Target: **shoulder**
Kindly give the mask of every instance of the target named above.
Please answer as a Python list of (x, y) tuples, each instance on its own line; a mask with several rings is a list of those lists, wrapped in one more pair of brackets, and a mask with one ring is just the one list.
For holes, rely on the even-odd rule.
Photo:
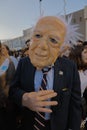
[(75, 62), (72, 60), (68, 58), (63, 57), (59, 57), (58, 59), (58, 63), (59, 62), (65, 65), (70, 66), (76, 66)]
[(17, 60), (14, 56), (10, 56), (11, 59), (17, 61)]
[(15, 73), (15, 71), (16, 69), (14, 64), (12, 60), (9, 58), (9, 65), (7, 70), (6, 73), (10, 75), (11, 74)]
[(61, 57), (59, 59), (58, 57), (57, 63), (58, 61), (57, 65), (58, 64), (57, 66), (61, 66), (59, 67), (64, 71), (68, 72), (68, 73), (72, 72), (76, 72), (77, 74), (78, 71), (76, 63), (72, 60), (68, 59), (70, 58)]
[(15, 67), (16, 70), (18, 64), (18, 60), (13, 56), (10, 56), (10, 58), (13, 63)]
[(19, 63), (29, 63), (30, 61), (29, 57), (24, 57), (20, 59)]
[(33, 66), (28, 56), (26, 57), (21, 58), (18, 64), (18, 66), (26, 67), (25, 66), (27, 67), (28, 66)]
[(9, 67), (9, 59), (7, 57), (7, 60), (6, 58), (0, 67), (0, 75), (1, 75), (6, 72)]

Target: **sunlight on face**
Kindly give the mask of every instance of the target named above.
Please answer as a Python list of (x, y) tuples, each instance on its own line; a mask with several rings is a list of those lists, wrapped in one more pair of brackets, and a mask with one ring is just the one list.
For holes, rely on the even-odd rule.
[(41, 18), (36, 25), (34, 31), (32, 38), (32, 43), (29, 49), (29, 53), (30, 59), (32, 63), (37, 69), (41, 69), (46, 66), (52, 65), (55, 61), (59, 55), (59, 51), (61, 46), (64, 41), (64, 38), (66, 33), (66, 29), (64, 25), (58, 18), (51, 16), (46, 16), (48, 17)]
[(8, 51), (4, 45), (2, 45), (2, 52), (1, 50), (2, 54), (3, 55), (8, 55)]

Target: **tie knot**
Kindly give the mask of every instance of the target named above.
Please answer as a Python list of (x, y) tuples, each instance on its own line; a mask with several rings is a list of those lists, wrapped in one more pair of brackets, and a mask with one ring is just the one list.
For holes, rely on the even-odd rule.
[(53, 67), (47, 67), (43, 69), (42, 70), (43, 74), (47, 74), (51, 69)]

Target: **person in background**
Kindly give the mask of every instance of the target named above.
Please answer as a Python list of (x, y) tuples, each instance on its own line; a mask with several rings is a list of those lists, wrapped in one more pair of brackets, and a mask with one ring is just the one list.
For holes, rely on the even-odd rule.
[(27, 39), (25, 43), (26, 45), (26, 46), (23, 51), (23, 55), (25, 56), (29, 56), (29, 49), (30, 43), (30, 39), (28, 39), (28, 41)]
[(87, 41), (84, 41), (83, 44), (83, 46), (87, 46)]
[(82, 46), (83, 45), (83, 41), (81, 40), (77, 40), (77, 45), (81, 46), (80, 45)]
[(7, 129), (12, 130), (16, 130), (16, 119), (15, 115), (14, 106), (10, 99), (8, 97), (8, 93), (11, 81), (15, 73), (15, 67), (13, 63), (10, 59), (10, 57), (7, 52), (7, 50), (5, 46), (1, 44), (0, 47), (0, 130), (5, 130)]
[(71, 46), (69, 45), (64, 45), (64, 47), (63, 45), (60, 53), (60, 57), (61, 56), (68, 58), (71, 50)]
[(30, 39), (26, 40), (25, 44), (26, 44), (27, 47), (29, 47), (30, 43)]
[(26, 47), (22, 49), (22, 54), (21, 58), (26, 57), (24, 56), (29, 56), (29, 47)]
[(86, 100), (87, 100), (86, 96), (87, 86), (87, 45), (83, 43), (82, 47), (80, 44), (80, 46), (78, 45), (71, 49), (71, 54), (70, 52), (69, 58), (73, 60), (77, 65), (78, 70), (80, 78), (81, 86), (81, 90), (82, 104), (82, 121), (81, 126), (82, 128), (86, 126), (82, 125), (83, 124), (85, 119), (87, 116), (87, 105)]
[[(84, 69), (84, 74), (85, 76), (83, 76), (83, 88), (85, 84), (85, 88), (83, 93), (83, 107), (84, 109), (83, 110), (84, 110), (84, 118), (83, 118), (83, 122), (82, 123), (84, 123), (84, 125), (83, 125), (84, 127), (87, 130), (87, 41), (84, 41), (83, 46), (84, 46), (83, 54), (82, 52), (83, 60), (85, 62), (85, 69)], [(84, 122), (85, 122), (85, 123)]]
[(2, 44), (2, 55), (5, 57), (9, 58), (13, 63), (15, 67), (16, 70), (18, 63), (18, 62), (16, 58), (14, 56), (10, 55), (10, 50), (8, 46), (4, 44)]
[(81, 85), (81, 96), (83, 96), (83, 93), (87, 85), (87, 73), (86, 75), (87, 67), (87, 45), (78, 46), (78, 44), (76, 47), (72, 48), (71, 52), (69, 56), (69, 58), (75, 62), (77, 66), (80, 77)]
[[(13, 101), (19, 106), (21, 113), (22, 118), (21, 123), (21, 130), (75, 130), (80, 130), (81, 116), (81, 96), (80, 81), (78, 71), (75, 63), (68, 59), (69, 58), (59, 57), (59, 56), (62, 45), (67, 43), (71, 40), (72, 42), (70, 43), (74, 43), (73, 39), (77, 39), (78, 36), (77, 36), (75, 32), (77, 29), (72, 25), (68, 22), (63, 20), (59, 17), (53, 16), (44, 16), (39, 19), (36, 24), (32, 34), (31, 41), (29, 48), (29, 57), (22, 58), (19, 62), (18, 67), (16, 71), (16, 73), (10, 87), (9, 93), (9, 97)], [(45, 91), (42, 87), (41, 83), (43, 75), (42, 71), (46, 70), (50, 68), (50, 69), (46, 76), (47, 80), (47, 86), (46, 84), (46, 80), (44, 80), (45, 87)], [(36, 117), (37, 113), (41, 119), (37, 119)], [(40, 127), (44, 127), (42, 128), (38, 128), (37, 124)], [(73, 30), (73, 34), (69, 32)], [(42, 117), (44, 121), (42, 123)]]

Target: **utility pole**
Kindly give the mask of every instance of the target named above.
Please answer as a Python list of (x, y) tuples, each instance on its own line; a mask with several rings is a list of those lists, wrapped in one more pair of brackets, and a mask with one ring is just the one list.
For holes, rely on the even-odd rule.
[(39, 0), (39, 4), (40, 14), (41, 17), (42, 9), (41, 4), (42, 0)]
[(64, 16), (66, 20), (66, 0), (62, 0), (64, 1)]
[(86, 5), (84, 9), (84, 13), (85, 25), (85, 39), (87, 42), (87, 6)]

